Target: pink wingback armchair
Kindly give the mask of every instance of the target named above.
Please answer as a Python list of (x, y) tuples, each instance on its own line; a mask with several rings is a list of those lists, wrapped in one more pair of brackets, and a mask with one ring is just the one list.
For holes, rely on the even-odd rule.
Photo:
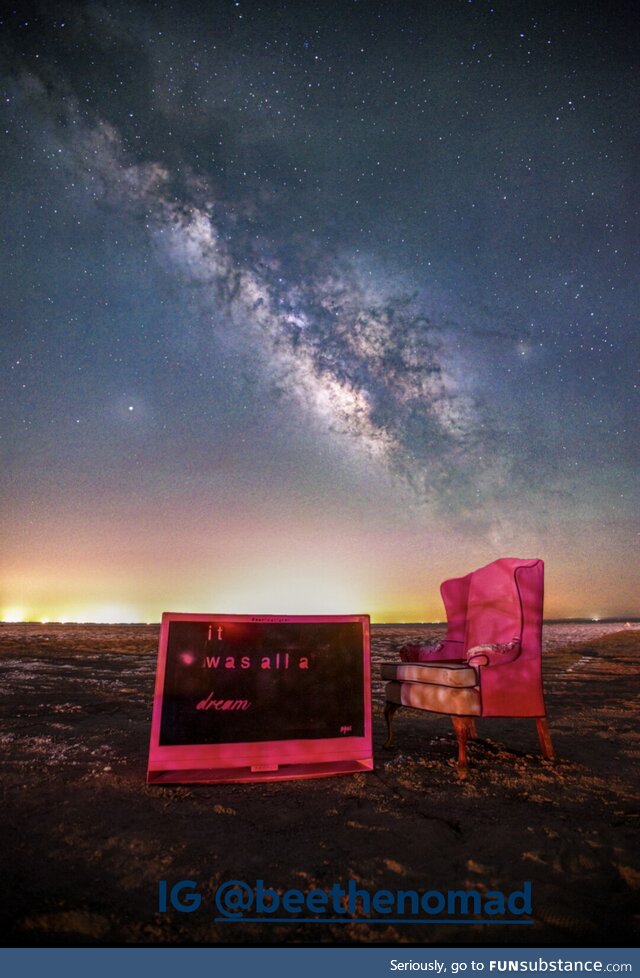
[(458, 743), (458, 775), (463, 778), (467, 775), (467, 740), (476, 736), (475, 717), (529, 717), (535, 719), (542, 753), (545, 758), (552, 759), (554, 755), (547, 723), (542, 684), (541, 647), (544, 582), (544, 563), (538, 559), (502, 558), (460, 578), (444, 581), (440, 588), (447, 615), (448, 627), (445, 640), (433, 646), (405, 646), (400, 651), (400, 662), (382, 664), (381, 677), (387, 680), (385, 714), (388, 733), (386, 748), (392, 745), (392, 719), (399, 707), (405, 706), (451, 716)]

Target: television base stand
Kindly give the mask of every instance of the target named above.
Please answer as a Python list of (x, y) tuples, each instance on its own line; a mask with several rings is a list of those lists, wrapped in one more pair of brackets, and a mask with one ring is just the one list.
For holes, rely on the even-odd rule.
[(318, 778), (343, 774), (353, 774), (373, 770), (373, 758), (365, 758), (360, 760), (354, 759), (298, 764), (282, 764), (275, 768), (264, 770), (252, 766), (219, 769), (149, 770), (147, 776), (147, 784), (198, 784), (260, 782), (310, 778)]

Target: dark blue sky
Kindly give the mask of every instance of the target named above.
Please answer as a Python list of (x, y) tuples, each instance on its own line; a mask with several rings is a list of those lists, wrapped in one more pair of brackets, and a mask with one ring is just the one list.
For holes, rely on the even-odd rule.
[(379, 619), (440, 617), (438, 581), (502, 555), (545, 558), (548, 615), (633, 614), (637, 608), (638, 225), (637, 38), (630, 6), (503, 2), (179, 3), (74, 3), (17, 5), (2, 21), (2, 415), (3, 617), (158, 618), (161, 611), (369, 611)]

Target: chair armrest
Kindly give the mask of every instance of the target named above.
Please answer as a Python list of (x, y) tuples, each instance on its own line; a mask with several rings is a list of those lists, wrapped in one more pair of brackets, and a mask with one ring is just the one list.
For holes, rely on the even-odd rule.
[(521, 650), (521, 643), (519, 638), (514, 638), (511, 642), (481, 645), (475, 646), (467, 651), (466, 655), (467, 663), (471, 666), (496, 666), (510, 663), (519, 657)]
[(421, 645), (407, 644), (401, 647), (398, 651), (400, 658), (403, 662), (424, 662), (437, 659), (442, 652), (444, 647), (444, 642), (439, 642), (434, 645)]

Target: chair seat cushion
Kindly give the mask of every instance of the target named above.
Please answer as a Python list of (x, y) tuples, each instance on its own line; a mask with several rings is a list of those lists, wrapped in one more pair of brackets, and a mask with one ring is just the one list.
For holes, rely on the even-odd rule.
[(429, 663), (404, 663), (385, 663), (381, 665), (381, 678), (388, 680), (404, 682), (427, 683), (450, 687), (472, 687), (477, 685), (478, 681), (476, 670), (465, 662), (445, 661), (434, 661)]
[(386, 701), (400, 705), (444, 714), (466, 716), (481, 716), (481, 703), (479, 689), (470, 687), (460, 687), (439, 685), (421, 682), (387, 682), (385, 689)]

